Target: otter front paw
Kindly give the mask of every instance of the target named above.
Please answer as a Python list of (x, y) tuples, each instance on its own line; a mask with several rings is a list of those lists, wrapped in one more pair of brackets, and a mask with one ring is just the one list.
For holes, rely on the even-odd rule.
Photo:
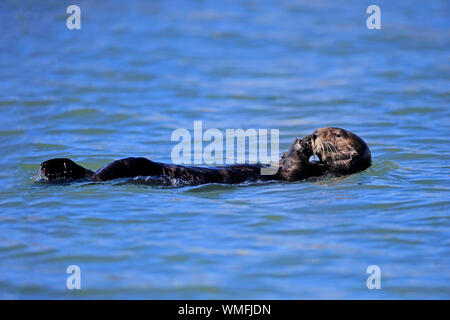
[(308, 162), (309, 158), (313, 154), (311, 144), (311, 138), (307, 137), (303, 139), (296, 138), (292, 144), (287, 154), (282, 156), (282, 160), (286, 158), (291, 158), (296, 159), (302, 162)]

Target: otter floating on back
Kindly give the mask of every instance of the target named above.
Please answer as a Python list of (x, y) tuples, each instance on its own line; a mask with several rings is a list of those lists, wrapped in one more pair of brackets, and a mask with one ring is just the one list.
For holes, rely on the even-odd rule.
[[(278, 164), (277, 170), (272, 175), (262, 174), (264, 168), (268, 168), (268, 165), (256, 164), (241, 164), (212, 168), (175, 165), (155, 162), (144, 158), (127, 158), (115, 161), (107, 165), (95, 172), (85, 168), (66, 158), (51, 159), (41, 163), (40, 169), (41, 175), (50, 181), (66, 181), (81, 180), (104, 181), (121, 178), (141, 176), (162, 176), (184, 180), (189, 184), (200, 184), (213, 183), (234, 184), (248, 181), (265, 180), (297, 181), (313, 177), (318, 177), (328, 175), (340, 176), (355, 173), (367, 169), (371, 164), (371, 153), (366, 143), (359, 137), (353, 133), (343, 129), (331, 127), (316, 129), (313, 134), (301, 139), (295, 139), (288, 151), (284, 153)], [(318, 156), (319, 162), (310, 162), (309, 160), (312, 155)]]

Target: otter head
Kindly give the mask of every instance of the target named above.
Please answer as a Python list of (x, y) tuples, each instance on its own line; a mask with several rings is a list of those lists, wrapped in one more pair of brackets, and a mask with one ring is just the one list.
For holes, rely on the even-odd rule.
[(88, 170), (80, 166), (71, 160), (66, 158), (56, 158), (41, 163), (40, 168), (41, 175), (51, 181), (55, 181), (74, 180), (86, 178), (92, 175), (94, 173), (90, 170)]
[(371, 153), (367, 145), (360, 137), (353, 133), (344, 129), (332, 127), (319, 128), (310, 136), (312, 152), (319, 157), (320, 161), (330, 166), (331, 170), (337, 173), (352, 173), (364, 170), (371, 166)]

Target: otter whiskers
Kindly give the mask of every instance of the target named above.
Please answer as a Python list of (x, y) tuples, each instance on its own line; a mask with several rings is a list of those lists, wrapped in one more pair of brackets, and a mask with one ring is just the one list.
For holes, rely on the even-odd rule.
[(318, 156), (322, 155), (322, 157), (326, 157), (334, 153), (334, 152), (338, 152), (338, 150), (336, 146), (333, 142), (329, 141), (324, 141), (321, 139), (317, 139), (314, 141), (312, 141), (312, 147), (313, 155), (318, 155)]

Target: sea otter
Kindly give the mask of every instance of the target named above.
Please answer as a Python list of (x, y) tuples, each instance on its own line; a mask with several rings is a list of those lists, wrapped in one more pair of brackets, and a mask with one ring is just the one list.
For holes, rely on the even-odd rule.
[[(262, 169), (270, 167), (268, 165), (254, 164), (241, 164), (212, 168), (176, 165), (155, 162), (144, 158), (127, 158), (115, 161), (107, 165), (95, 172), (85, 168), (66, 158), (60, 158), (48, 160), (42, 163), (40, 167), (41, 175), (51, 181), (67, 181), (84, 179), (95, 181), (105, 181), (120, 178), (142, 176), (163, 176), (182, 180), (189, 184), (221, 183), (226, 184), (234, 184), (249, 181), (266, 180), (298, 181), (313, 177), (318, 177), (327, 175), (334, 176), (351, 174), (367, 169), (371, 164), (371, 153), (366, 143), (354, 133), (340, 128), (331, 127), (319, 128), (308, 136), (302, 139), (296, 138), (288, 151), (283, 154), (274, 173), (270, 175), (262, 174)], [(313, 162), (308, 160), (314, 155), (320, 160)]]

